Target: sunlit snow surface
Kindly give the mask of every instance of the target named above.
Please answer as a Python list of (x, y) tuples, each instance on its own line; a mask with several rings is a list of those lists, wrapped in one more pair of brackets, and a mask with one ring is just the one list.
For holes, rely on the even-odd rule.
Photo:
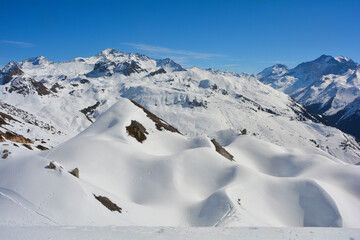
[[(80, 134), (52, 150), (37, 154), (26, 152), (0, 160), (0, 225), (13, 226), (53, 225), (98, 226), (114, 225), (161, 226), (259, 226), (292, 227), (312, 226), (323, 227), (360, 227), (360, 168), (320, 154), (303, 152), (299, 149), (281, 147), (252, 136), (224, 134), (218, 137), (219, 141), (226, 143), (225, 147), (235, 157), (233, 163), (218, 153), (208, 137), (202, 136), (190, 138), (177, 133), (157, 129), (154, 123), (143, 110), (127, 99), (122, 99), (99, 117), (97, 121)], [(134, 120), (141, 123), (147, 132), (147, 138), (142, 144), (128, 134), (126, 128)], [(110, 211), (95, 199), (93, 194), (105, 196), (122, 208), (122, 213)], [(68, 172), (76, 167), (80, 169), (80, 179), (76, 178)], [(56, 169), (47, 168), (50, 161), (55, 161)]]
[(360, 229), (318, 228), (260, 228), (256, 227), (244, 228), (180, 228), (158, 227), (151, 228), (145, 227), (7, 227), (0, 227), (0, 240), (34, 239), (39, 240), (61, 240), (65, 239), (70, 240), (97, 240), (101, 239), (114, 240), (120, 239), (133, 240), (185, 240), (217, 240), (221, 239), (232, 240), (270, 240), (306, 240), (310, 239), (319, 240), (356, 240), (360, 239)]

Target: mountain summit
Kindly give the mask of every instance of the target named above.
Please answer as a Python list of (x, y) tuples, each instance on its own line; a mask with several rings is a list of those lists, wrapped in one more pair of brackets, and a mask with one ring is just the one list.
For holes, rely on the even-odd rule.
[(347, 132), (352, 134), (360, 139), (360, 128), (358, 123), (360, 122), (360, 105), (358, 105), (360, 94), (360, 77), (359, 73), (360, 65), (348, 58), (341, 56), (335, 57), (323, 55), (313, 61), (302, 63), (290, 70), (286, 69), (280, 71), (277, 65), (264, 70), (257, 75), (260, 81), (282, 91), (291, 96), (297, 101), (308, 108), (315, 113), (324, 115), (330, 123)]

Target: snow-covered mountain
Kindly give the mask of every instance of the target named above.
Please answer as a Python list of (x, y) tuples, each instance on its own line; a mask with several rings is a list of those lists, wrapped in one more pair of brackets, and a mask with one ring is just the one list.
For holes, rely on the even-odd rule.
[[(58, 63), (39, 57), (19, 62), (11, 62), (1, 70), (0, 134), (2, 159), (0, 165), (0, 224), (31, 225), (53, 224), (69, 225), (149, 225), (192, 226), (332, 226), (359, 227), (360, 223), (356, 217), (360, 213), (359, 178), (360, 146), (353, 136), (344, 133), (336, 128), (325, 125), (321, 115), (313, 115), (287, 95), (258, 81), (257, 76), (196, 68), (186, 69), (169, 59), (156, 60), (140, 54), (128, 54), (109, 48), (94, 56)], [(284, 66), (278, 66), (278, 73), (288, 71)]]
[(312, 111), (316, 113), (324, 115), (330, 123), (342, 130), (360, 138), (360, 103), (360, 65), (345, 57), (335, 57), (323, 55), (313, 61), (302, 63), (293, 69), (289, 69), (284, 65), (278, 64), (268, 68), (259, 73), (258, 77), (260, 81), (282, 91), (291, 96), (297, 101)]
[[(1, 80), (4, 84), (0, 86), (1, 100), (8, 107), (1, 110), (17, 120), (5, 128), (34, 141), (36, 145), (41, 145), (47, 148), (53, 147), (81, 132), (122, 97), (134, 100), (178, 128), (182, 133), (188, 136), (206, 135), (214, 137), (221, 133), (230, 131), (236, 133), (246, 129), (249, 135), (287, 147), (299, 147), (329, 154), (346, 162), (359, 163), (359, 146), (353, 137), (335, 129), (321, 124), (321, 117), (312, 115), (288, 96), (260, 83), (254, 75), (224, 72), (211, 69), (205, 70), (197, 68), (185, 69), (170, 59), (156, 60), (140, 54), (127, 54), (111, 49), (107, 49), (92, 57), (86, 58), (77, 58), (68, 62), (55, 63), (43, 57), (39, 57), (16, 63), (12, 62), (3, 68)], [(50, 131), (31, 123), (21, 116), (31, 116), (43, 125), (49, 126)], [(20, 123), (27, 127), (17, 127)]]

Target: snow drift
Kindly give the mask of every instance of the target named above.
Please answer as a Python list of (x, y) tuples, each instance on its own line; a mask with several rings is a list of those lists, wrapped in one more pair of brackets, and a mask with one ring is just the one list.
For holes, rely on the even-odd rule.
[[(247, 135), (239, 135), (224, 131), (217, 134), (217, 141), (223, 144), (224, 149), (234, 156), (233, 162), (218, 153), (210, 138), (203, 136), (187, 137), (175, 131), (170, 131), (163, 127), (159, 127), (144, 109), (127, 99), (121, 99), (104, 113), (87, 129), (54, 149), (39, 153), (30, 153), (24, 150), (15, 155), (0, 160), (0, 225), (132, 225), (155, 226), (290, 226), (341, 227), (360, 227), (360, 221), (357, 217), (360, 213), (360, 170), (358, 166), (347, 164), (325, 155), (313, 153), (309, 154), (298, 149), (281, 147)], [(140, 142), (135, 136), (129, 134), (127, 127), (131, 125), (134, 120), (147, 138)], [(104, 196), (122, 211), (111, 211), (94, 196)], [(75, 177), (70, 172), (75, 168), (79, 168), (80, 178)], [(156, 119), (165, 125), (169, 125), (163, 119)], [(12, 151), (13, 146), (7, 146)]]

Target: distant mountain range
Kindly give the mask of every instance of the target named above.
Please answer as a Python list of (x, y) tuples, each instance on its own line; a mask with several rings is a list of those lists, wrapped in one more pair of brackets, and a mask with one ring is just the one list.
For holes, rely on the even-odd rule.
[(345, 57), (335, 57), (323, 55), (313, 61), (302, 63), (293, 69), (289, 69), (284, 65), (278, 64), (265, 69), (257, 75), (260, 81), (288, 94), (298, 102), (306, 107), (310, 110), (315, 113), (324, 115), (329, 122), (340, 129), (357, 137), (360, 138), (360, 65)]

